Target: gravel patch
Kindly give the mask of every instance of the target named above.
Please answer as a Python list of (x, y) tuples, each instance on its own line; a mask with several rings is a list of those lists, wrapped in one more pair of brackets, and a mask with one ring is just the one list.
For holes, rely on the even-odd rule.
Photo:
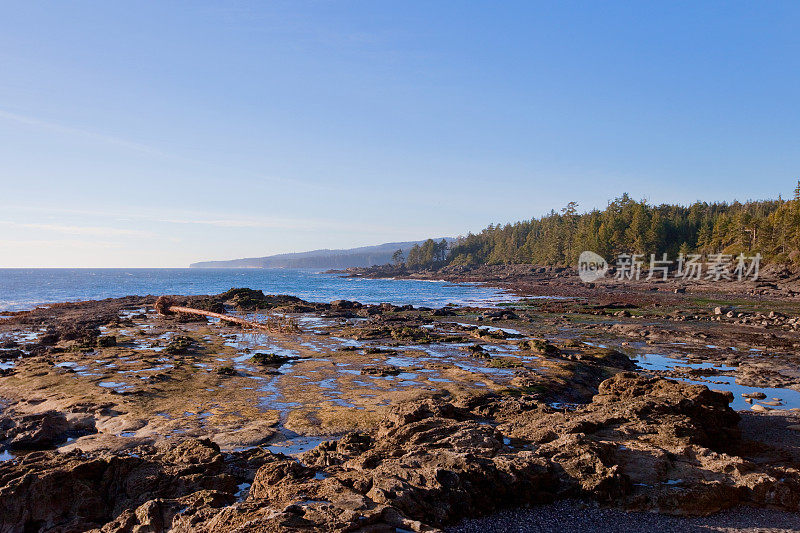
[(489, 517), (466, 520), (446, 531), (450, 533), (523, 532), (552, 533), (580, 532), (593, 533), (623, 532), (628, 533), (651, 532), (665, 533), (716, 532), (800, 532), (800, 513), (796, 513), (751, 507), (740, 507), (724, 511), (710, 516), (685, 518), (652, 513), (628, 512), (612, 509), (605, 509), (576, 500), (563, 500), (550, 505), (505, 510)]

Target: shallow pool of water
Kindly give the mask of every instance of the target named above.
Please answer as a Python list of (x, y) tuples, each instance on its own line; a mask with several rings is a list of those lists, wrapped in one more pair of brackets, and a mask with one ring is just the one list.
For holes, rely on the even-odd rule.
[(336, 438), (328, 436), (324, 437), (297, 436), (289, 439), (266, 446), (267, 449), (274, 453), (281, 453), (285, 455), (293, 455), (300, 454), (315, 448), (322, 442), (330, 440), (336, 440)]
[[(800, 408), (800, 392), (791, 389), (783, 388), (753, 387), (737, 384), (733, 375), (712, 375), (702, 379), (693, 379), (686, 377), (678, 377), (670, 378), (689, 383), (704, 385), (713, 390), (728, 391), (735, 395), (730, 407), (737, 410), (751, 410), (751, 406), (741, 394), (747, 394), (761, 392), (768, 397), (764, 400), (754, 400), (755, 403), (767, 402), (778, 397), (784, 405), (776, 407), (782, 409)], [(726, 371), (736, 371), (735, 367), (720, 364), (706, 363), (689, 363), (685, 361), (660, 354), (641, 354), (633, 358), (644, 370), (671, 370), (675, 367), (681, 367), (694, 369)]]
[(721, 372), (730, 371), (735, 371), (736, 367), (727, 366), (722, 364), (712, 363), (690, 363), (686, 361), (661, 354), (649, 353), (636, 355), (634, 359), (639, 365), (646, 369), (653, 370), (672, 370), (675, 366), (699, 370), (717, 370)]
[(752, 400), (756, 403), (768, 402), (775, 398), (782, 400), (783, 405), (775, 408), (784, 409), (800, 408), (800, 392), (791, 389), (779, 388), (753, 387), (736, 384), (734, 376), (713, 376), (708, 378), (710, 382), (698, 380), (680, 379), (689, 383), (706, 385), (709, 389), (716, 390), (731, 391), (734, 395), (734, 399), (730, 406), (737, 410), (746, 410), (751, 409), (751, 404), (747, 403), (742, 395), (744, 393), (752, 393), (761, 392), (766, 394), (767, 398), (763, 400)]

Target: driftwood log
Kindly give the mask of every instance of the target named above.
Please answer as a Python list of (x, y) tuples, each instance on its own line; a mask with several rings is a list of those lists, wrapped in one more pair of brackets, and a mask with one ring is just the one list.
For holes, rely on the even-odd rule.
[(157, 300), (154, 306), (157, 312), (163, 316), (169, 316), (177, 314), (187, 314), (204, 316), (212, 318), (216, 318), (226, 322), (238, 324), (246, 328), (252, 328), (272, 332), (283, 332), (294, 331), (298, 328), (293, 324), (277, 324), (269, 322), (265, 323), (248, 320), (238, 317), (214, 312), (182, 306), (178, 306), (172, 299), (166, 296), (161, 296)]

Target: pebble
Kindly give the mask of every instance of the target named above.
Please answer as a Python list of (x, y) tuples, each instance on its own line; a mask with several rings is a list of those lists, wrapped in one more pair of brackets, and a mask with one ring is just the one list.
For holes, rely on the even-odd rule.
[(629, 512), (602, 508), (576, 500), (562, 500), (553, 504), (506, 510), (485, 518), (466, 520), (452, 528), (446, 529), (446, 533), (591, 533), (606, 533), (613, 532), (640, 533), (743, 532), (797, 532), (800, 528), (800, 513), (745, 507), (730, 509), (705, 517), (678, 517), (646, 512)]

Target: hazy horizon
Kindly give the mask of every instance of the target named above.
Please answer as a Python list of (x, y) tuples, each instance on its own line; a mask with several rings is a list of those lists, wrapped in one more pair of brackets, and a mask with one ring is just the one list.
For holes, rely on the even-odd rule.
[(535, 3), (403, 4), (288, 2), (227, 5), (209, 2), (123, 5), (119, 3), (9, 3), (0, 22), (0, 175), (0, 267), (183, 268), (193, 262), (263, 256), (320, 249), (342, 249), (480, 231), (489, 224), (531, 219), (576, 200), (580, 212), (602, 207), (622, 193), (661, 204), (790, 197), (798, 176), (800, 125), (796, 91), (800, 83), (800, 36), (796, 31), (800, 5), (790, 2), (752, 3)]

